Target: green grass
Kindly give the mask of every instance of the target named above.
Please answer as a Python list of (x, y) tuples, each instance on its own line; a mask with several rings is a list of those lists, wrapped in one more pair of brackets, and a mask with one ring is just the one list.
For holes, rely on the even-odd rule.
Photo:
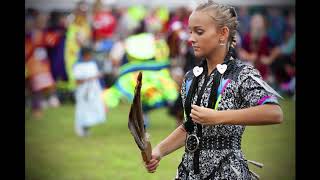
[[(140, 153), (127, 127), (127, 120), (129, 109), (129, 104), (124, 104), (119, 107), (109, 112), (107, 122), (92, 128), (89, 137), (83, 138), (77, 137), (74, 132), (74, 105), (64, 105), (58, 108), (45, 110), (44, 117), (38, 120), (30, 118), (30, 111), (26, 108), (25, 158), (26, 179), (31, 180), (132, 180), (162, 180), (173, 179), (175, 175), (177, 166), (180, 162), (183, 152), (183, 148), (173, 153), (162, 159), (156, 173), (152, 174), (147, 173), (143, 166)], [(247, 158), (264, 163), (265, 166), (261, 169), (250, 165), (251, 169), (260, 175), (262, 180), (291, 180), (295, 179), (295, 106), (294, 101), (288, 100), (281, 102), (285, 117), (284, 121), (281, 125), (259, 126), (247, 126), (242, 142), (242, 148)], [(150, 115), (151, 120), (149, 132), (151, 135), (151, 143), (154, 146), (176, 128), (174, 118), (168, 116), (166, 108), (153, 111)]]

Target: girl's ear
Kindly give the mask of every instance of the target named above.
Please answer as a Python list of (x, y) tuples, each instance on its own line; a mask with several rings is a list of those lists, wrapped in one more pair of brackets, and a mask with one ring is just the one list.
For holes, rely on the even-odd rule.
[(225, 43), (227, 43), (228, 39), (229, 32), (229, 28), (227, 26), (223, 26), (220, 30), (220, 36), (219, 41)]

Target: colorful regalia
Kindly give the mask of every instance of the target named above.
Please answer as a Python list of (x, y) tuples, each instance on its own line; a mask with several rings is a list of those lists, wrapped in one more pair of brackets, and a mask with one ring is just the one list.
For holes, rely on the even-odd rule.
[(104, 91), (103, 94), (104, 101), (107, 107), (115, 107), (119, 104), (120, 100), (124, 98), (130, 102), (133, 100), (135, 84), (137, 76), (140, 71), (143, 72), (142, 86), (141, 91), (141, 99), (144, 112), (157, 108), (165, 106), (175, 101), (178, 96), (178, 87), (174, 80), (171, 78), (169, 70), (170, 63), (168, 57), (168, 47), (163, 39), (156, 39), (151, 33), (140, 33), (142, 34), (132, 35), (126, 39), (125, 44), (126, 54), (128, 58), (128, 62), (120, 67), (119, 77), (118, 78), (114, 85)]

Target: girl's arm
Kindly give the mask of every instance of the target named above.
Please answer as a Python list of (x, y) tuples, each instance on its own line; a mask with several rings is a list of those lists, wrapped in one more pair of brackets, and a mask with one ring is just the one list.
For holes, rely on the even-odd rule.
[(196, 122), (201, 124), (212, 125), (224, 124), (235, 125), (259, 125), (278, 124), (283, 121), (283, 113), (280, 107), (281, 106), (269, 104), (264, 104), (266, 105), (262, 105), (236, 110), (232, 110), (218, 111), (211, 109), (194, 105), (192, 105), (191, 118)]
[(186, 137), (186, 131), (182, 124), (177, 128), (166, 138), (155, 147), (154, 150), (157, 151), (160, 156), (160, 158), (165, 156), (178, 149), (183, 146), (184, 146)]
[(152, 173), (155, 172), (155, 171), (159, 164), (161, 158), (182, 147), (183, 145), (184, 147), (186, 136), (186, 131), (182, 124), (177, 128), (166, 138), (155, 147), (152, 152), (152, 158), (149, 162), (145, 164), (147, 170)]

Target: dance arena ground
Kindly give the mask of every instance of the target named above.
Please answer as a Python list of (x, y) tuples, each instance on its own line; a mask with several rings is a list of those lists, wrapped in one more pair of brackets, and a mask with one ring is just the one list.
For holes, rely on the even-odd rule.
[[(175, 178), (176, 169), (181, 159), (183, 148), (169, 155), (162, 160), (158, 168), (156, 173), (152, 174), (147, 173), (143, 166), (139, 151), (133, 139), (128, 130), (127, 125), (129, 105), (125, 103), (115, 109), (111, 109), (108, 114), (107, 122), (92, 128), (89, 137), (83, 138), (77, 137), (74, 132), (74, 105), (64, 105), (58, 108), (45, 110), (43, 118), (37, 120), (30, 118), (30, 111), (26, 108), (25, 113), (26, 117), (25, 122), (25, 167), (27, 180), (121, 180), (166, 180)], [(288, 99), (280, 102), (284, 112), (284, 121), (281, 125), (259, 126), (248, 126), (243, 136), (242, 147), (247, 159), (255, 160), (263, 163), (264, 167), (260, 169), (254, 166), (250, 165), (251, 169), (260, 175), (262, 180), (295, 180), (295, 101)], [(150, 126), (148, 130), (151, 135), (151, 141), (154, 146), (162, 139), (166, 137), (175, 127), (175, 122), (173, 118), (167, 114), (167, 109), (164, 108), (153, 111), (150, 115)]]

